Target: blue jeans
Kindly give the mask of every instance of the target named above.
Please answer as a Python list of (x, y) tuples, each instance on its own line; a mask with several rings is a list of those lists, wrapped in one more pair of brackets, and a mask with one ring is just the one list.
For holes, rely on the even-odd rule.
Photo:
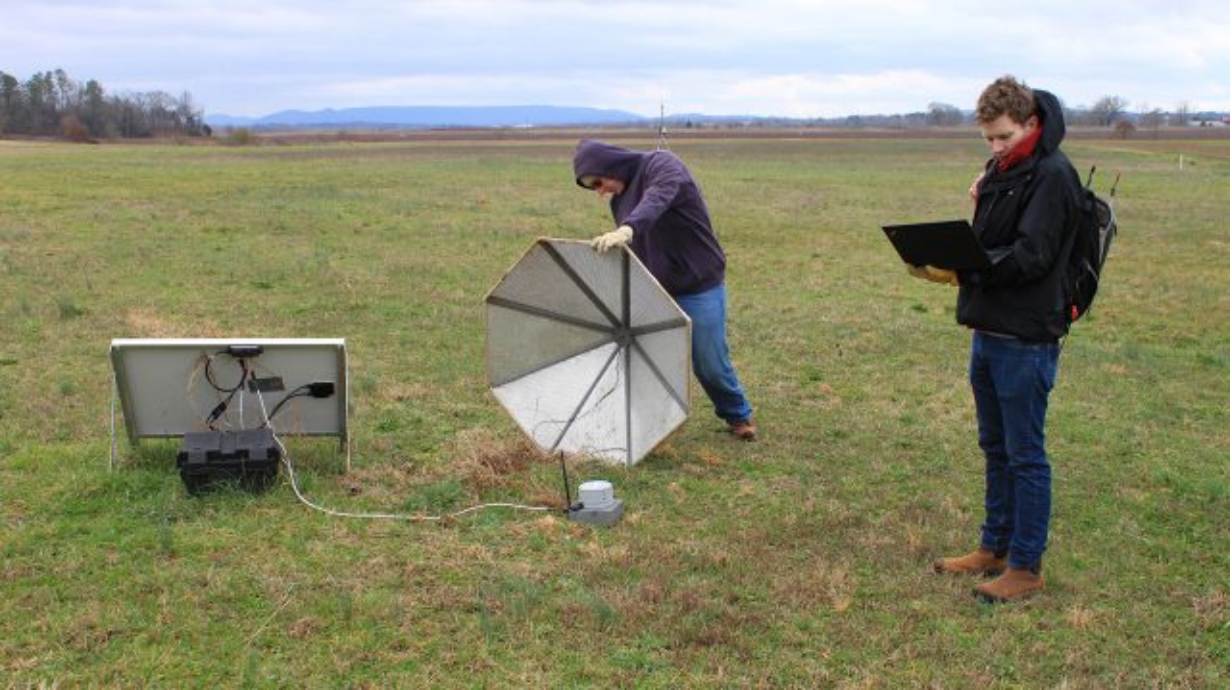
[(752, 409), (745, 396), (731, 361), (726, 335), (726, 294), (725, 285), (720, 285), (700, 293), (673, 296), (674, 300), (692, 321), (692, 361), (694, 374), (715, 407), (715, 415), (729, 422), (751, 419)]
[(1046, 547), (1051, 505), (1051, 470), (1045, 451), (1045, 418), (1049, 395), (1056, 378), (1059, 349), (1057, 343), (1035, 343), (977, 332), (973, 334), (969, 375), (974, 395), (978, 427), (978, 439), (986, 461), (985, 521), (982, 527), (982, 548), (1009, 553), (1009, 566), (1018, 569), (1038, 569)]

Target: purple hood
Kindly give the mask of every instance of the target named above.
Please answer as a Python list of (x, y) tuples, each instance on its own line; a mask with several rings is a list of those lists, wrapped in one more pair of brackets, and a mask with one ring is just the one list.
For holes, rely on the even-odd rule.
[(669, 293), (674, 295), (699, 293), (723, 284), (725, 269), (725, 256), (712, 227), (702, 192), (681, 160), (669, 151), (639, 152), (584, 138), (578, 144), (573, 161), (576, 184), (582, 186), (582, 177), (597, 176), (616, 178), (625, 184), (625, 191), (611, 199), (611, 209), (616, 225), (629, 225), (635, 230), (631, 246), (634, 252)]

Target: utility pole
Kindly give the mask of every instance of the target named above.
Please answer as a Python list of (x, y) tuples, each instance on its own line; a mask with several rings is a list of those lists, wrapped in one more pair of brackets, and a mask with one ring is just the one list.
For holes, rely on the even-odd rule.
[(668, 150), (667, 137), (667, 131), (665, 119), (665, 107), (664, 102), (661, 98), (660, 109), (660, 114), (658, 136), (658, 140), (656, 146), (656, 150)]

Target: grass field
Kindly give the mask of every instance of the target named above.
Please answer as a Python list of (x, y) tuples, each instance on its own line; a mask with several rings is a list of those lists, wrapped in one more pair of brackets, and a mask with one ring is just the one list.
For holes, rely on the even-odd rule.
[(698, 390), (689, 422), (654, 454), (630, 470), (576, 460), (573, 477), (612, 479), (629, 512), (614, 529), (587, 528), (548, 514), (488, 510), (436, 525), (327, 518), (300, 505), (284, 480), (261, 496), (235, 490), (188, 498), (174, 469), (175, 442), (122, 443), (119, 469), (108, 472), (111, 377), (106, 348), (113, 337), (346, 337), (352, 360), (353, 471), (331, 440), (289, 439), (304, 492), (333, 509), (437, 514), (491, 500), (560, 505), (559, 468), (534, 454), (485, 388), (483, 297), (537, 236), (587, 237), (610, 227), (604, 206), (572, 183), (572, 140), (334, 144), (247, 147), (93, 146), (0, 142), (0, 686), (805, 687), (1228, 687), (1229, 672), (1229, 146), (1223, 141), (1076, 141), (1066, 149), (1081, 172), (1098, 163), (1101, 190), (1118, 170), (1120, 231), (1094, 311), (1067, 340), (1048, 419), (1055, 502), (1045, 594), (1025, 604), (991, 608), (970, 598), (973, 581), (931, 575), (931, 559), (974, 547), (982, 514), (982, 465), (965, 371), (969, 334), (954, 323), (953, 289), (909, 279), (879, 230), (881, 222), (969, 215), (965, 192), (985, 154), (976, 136), (966, 140), (687, 140), (674, 145), (702, 183), (727, 253), (732, 349), (765, 437), (754, 445), (729, 441)]

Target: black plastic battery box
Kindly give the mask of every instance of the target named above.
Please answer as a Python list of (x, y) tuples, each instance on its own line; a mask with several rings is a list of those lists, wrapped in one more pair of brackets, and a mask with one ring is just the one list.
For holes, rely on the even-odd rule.
[(250, 491), (262, 491), (268, 488), (277, 476), (281, 453), (271, 428), (249, 430), (189, 432), (184, 435), (182, 446), (177, 455), (177, 467), (188, 493), (196, 495), (223, 483), (235, 483)]

